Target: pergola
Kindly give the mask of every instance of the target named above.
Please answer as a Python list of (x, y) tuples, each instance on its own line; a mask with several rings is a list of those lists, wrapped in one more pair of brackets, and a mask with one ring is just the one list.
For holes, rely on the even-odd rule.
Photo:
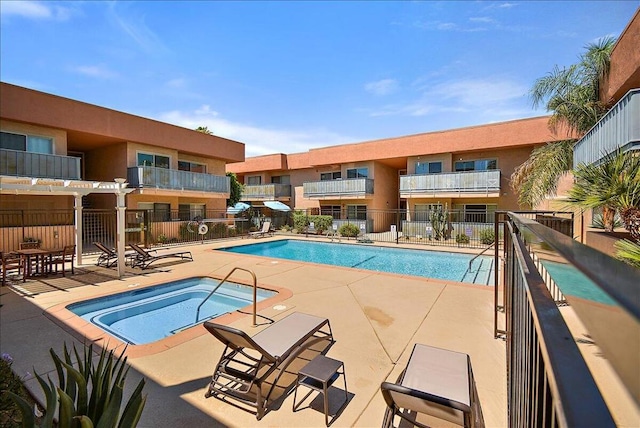
[(76, 248), (76, 259), (80, 265), (82, 261), (82, 197), (92, 193), (114, 194), (117, 198), (116, 208), (117, 212), (117, 225), (116, 246), (118, 257), (118, 274), (120, 278), (124, 275), (125, 257), (125, 195), (135, 190), (127, 188), (126, 178), (117, 178), (112, 182), (103, 182), (41, 178), (0, 176), (0, 194), (24, 195), (35, 195), (74, 196), (75, 221), (74, 232)]

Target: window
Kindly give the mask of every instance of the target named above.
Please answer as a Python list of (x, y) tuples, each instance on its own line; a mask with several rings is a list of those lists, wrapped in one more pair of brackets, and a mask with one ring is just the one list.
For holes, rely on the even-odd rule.
[(171, 209), (169, 203), (158, 203), (138, 202), (138, 209), (142, 209), (144, 210), (151, 211), (151, 221), (157, 221), (155, 222), (164, 221), (171, 221)]
[(167, 156), (158, 155), (142, 153), (138, 153), (137, 160), (138, 166), (153, 166), (153, 167), (169, 169), (170, 167), (170, 158)]
[(332, 206), (330, 205), (326, 205), (328, 206), (321, 206), (320, 209), (320, 214), (323, 215), (329, 215), (333, 217), (335, 219), (340, 219), (341, 217), (341, 209), (340, 205), (336, 205)]
[(29, 135), (16, 134), (5, 132), (0, 132), (0, 148), (12, 150), (46, 154), (53, 154), (53, 140), (52, 138)]
[(415, 212), (413, 218), (414, 221), (430, 221), (431, 213), (436, 210), (442, 208), (442, 204), (415, 204)]
[(281, 176), (272, 176), (271, 179), (271, 183), (274, 184), (278, 184), (289, 185), (290, 183), (290, 176), (288, 175), (285, 175)]
[(183, 171), (187, 171), (199, 173), (206, 173), (206, 165), (202, 164), (185, 161), (178, 161), (178, 169)]
[(493, 170), (497, 169), (497, 159), (488, 159), (486, 160), (481, 160), (461, 161), (455, 162), (455, 172), (472, 171), (478, 171)]
[(361, 168), (347, 169), (347, 178), (367, 178), (368, 176), (368, 168), (364, 167), (366, 168)]
[(328, 181), (332, 180), (341, 179), (341, 171), (338, 171), (334, 172), (320, 173), (320, 180), (323, 181)]
[(436, 162), (416, 162), (415, 167), (415, 174), (427, 174), (442, 173), (442, 164), (441, 160)]
[(247, 185), (261, 185), (262, 179), (262, 177), (260, 176), (250, 176), (248, 177), (247, 178)]
[(495, 212), (498, 206), (494, 204), (466, 204), (462, 206), (463, 210), (463, 222), (482, 223), (492, 223), (494, 220)]
[(367, 205), (347, 205), (347, 219), (354, 220), (367, 220)]
[(179, 219), (184, 221), (193, 220), (196, 218), (205, 218), (205, 204), (179, 204), (179, 211), (178, 215)]

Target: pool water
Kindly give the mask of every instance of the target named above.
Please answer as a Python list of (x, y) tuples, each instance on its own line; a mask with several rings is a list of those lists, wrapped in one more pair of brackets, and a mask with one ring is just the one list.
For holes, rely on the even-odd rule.
[(220, 249), (230, 252), (317, 263), (424, 277), (486, 285), (492, 285), (494, 280), (493, 258), (489, 256), (481, 256), (474, 260), (469, 270), (469, 262), (475, 255), (447, 252), (380, 247), (357, 244), (353, 244), (314, 242), (295, 240), (281, 240), (224, 248)]
[[(253, 304), (253, 288), (245, 285), (225, 282), (203, 305), (200, 310), (199, 319), (195, 320), (198, 307), (220, 281), (205, 277), (192, 277), (156, 286), (139, 289), (68, 305), (67, 309), (111, 334), (128, 343), (137, 345), (150, 343), (169, 336), (204, 321)], [(276, 292), (258, 288), (257, 297), (258, 301), (274, 296)]]
[(572, 265), (555, 262), (547, 260), (541, 260), (542, 264), (545, 268), (560, 290), (566, 297), (577, 297), (583, 299), (610, 305), (616, 305), (615, 301), (604, 291), (592, 281)]

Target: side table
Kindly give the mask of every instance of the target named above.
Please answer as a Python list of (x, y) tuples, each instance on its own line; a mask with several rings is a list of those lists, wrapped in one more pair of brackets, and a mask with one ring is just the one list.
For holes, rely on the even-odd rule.
[(296, 397), (298, 388), (302, 385), (312, 390), (306, 394), (298, 405), (304, 401), (314, 390), (323, 393), (324, 402), (325, 424), (329, 426), (328, 414), (329, 412), (327, 389), (342, 375), (344, 382), (345, 402), (343, 406), (347, 404), (348, 400), (348, 394), (344, 366), (343, 362), (321, 355), (319, 355), (308, 363), (299, 371), (294, 393), (293, 411), (296, 412)]

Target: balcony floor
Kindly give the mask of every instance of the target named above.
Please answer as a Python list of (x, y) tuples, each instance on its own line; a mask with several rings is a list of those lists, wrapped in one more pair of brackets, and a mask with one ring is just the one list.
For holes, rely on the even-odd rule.
[[(254, 270), (261, 285), (288, 288), (293, 294), (279, 304), (287, 306), (282, 312), (270, 306), (258, 313), (277, 320), (294, 310), (329, 317), (336, 342), (328, 353), (330, 357), (344, 361), (350, 400), (332, 426), (380, 426), (386, 408), (378, 387), (385, 380), (394, 381), (408, 360), (413, 344), (418, 342), (470, 354), (486, 425), (492, 427), (506, 426), (505, 341), (493, 339), (493, 288), (351, 269), (211, 251), (218, 246), (229, 245), (228, 242), (180, 248), (192, 251), (195, 261), (146, 271), (130, 270), (122, 280), (113, 279), (114, 270), (101, 270), (85, 263), (74, 277), (58, 277), (25, 283), (22, 289), (39, 293), (30, 298), (20, 296), (10, 288), (3, 289), (0, 313), (1, 352), (10, 354), (14, 360), (13, 367), (19, 375), (26, 376), (28, 386), (39, 393), (39, 387), (31, 374), (34, 366), (40, 374), (53, 371), (47, 349), (61, 350), (63, 341), (79, 343), (71, 334), (76, 323), (71, 319), (52, 321), (56, 314), (45, 316), (44, 312), (61, 303), (129, 290), (134, 286), (143, 286), (193, 276), (224, 277), (235, 265)], [(148, 400), (139, 426), (325, 426), (319, 398), (313, 398), (312, 407), (292, 412), (292, 395), (287, 396), (258, 423), (253, 415), (214, 398), (205, 399), (204, 394), (214, 367), (223, 350), (222, 345), (199, 326), (191, 339), (177, 345), (159, 345), (148, 354), (131, 352), (129, 361), (132, 367), (127, 384), (132, 389), (141, 374), (148, 380), (145, 389)], [(230, 324), (253, 335), (260, 327), (252, 329), (250, 316), (243, 316)], [(339, 405), (343, 397), (339, 380), (329, 392), (333, 410)]]

